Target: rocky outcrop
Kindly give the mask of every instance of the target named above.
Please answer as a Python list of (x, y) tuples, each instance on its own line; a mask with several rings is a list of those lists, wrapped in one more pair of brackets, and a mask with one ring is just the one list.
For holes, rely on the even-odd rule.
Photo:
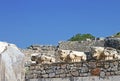
[(120, 38), (117, 38), (113, 37), (115, 38), (108, 37), (110, 38), (106, 38), (105, 41), (105, 46), (108, 47), (112, 47), (117, 49), (120, 50)]
[(24, 81), (24, 76), (25, 78), (24, 71), (24, 54), (20, 52), (20, 51), (14, 44), (10, 44), (5, 42), (0, 42), (0, 81)]

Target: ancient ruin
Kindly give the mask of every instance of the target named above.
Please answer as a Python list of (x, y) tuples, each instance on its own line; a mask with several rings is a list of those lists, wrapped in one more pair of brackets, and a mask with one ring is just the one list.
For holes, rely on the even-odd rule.
[[(82, 42), (74, 41), (66, 41), (60, 42), (59, 41), (58, 46), (54, 46), (48, 45), (49, 46), (37, 45), (31, 45), (28, 49), (20, 50), (27, 56), (26, 59), (27, 59), (25, 64), (26, 68), (26, 81), (47, 81), (54, 81), (54, 79), (58, 79), (58, 81), (62, 80), (61, 79), (61, 77), (63, 81), (80, 81), (78, 80), (84, 81), (80, 79), (82, 78), (85, 81), (87, 81), (87, 79), (81, 77), (91, 77), (90, 79), (92, 80), (89, 81), (94, 81), (91, 78), (94, 77), (99, 77), (97, 78), (93, 78), (96, 79), (95, 81), (99, 81), (99, 78), (105, 79), (110, 77), (113, 76), (118, 76), (119, 78), (120, 72), (120, 56), (119, 47), (119, 42), (117, 42), (118, 46), (117, 44), (115, 47), (116, 41), (120, 41), (120, 38), (112, 38), (113, 41), (112, 42), (110, 37), (109, 39), (107, 38), (102, 39), (98, 38), (100, 39), (89, 40), (81, 41)], [(44, 56), (55, 58), (55, 61), (53, 62), (49, 60), (48, 61), (52, 63), (50, 63), (44, 62), (46, 63), (38, 63), (34, 62), (36, 58), (40, 57), (40, 59), (42, 55), (46, 55)], [(82, 57), (78, 55), (74, 54), (78, 52), (84, 52), (86, 55), (87, 60), (82, 60), (83, 55)], [(98, 51), (92, 49), (90, 49), (94, 47), (99, 47), (103, 48), (103, 51), (99, 52), (101, 51), (97, 48)], [(99, 59), (97, 59), (93, 58), (93, 54), (96, 53), (99, 57)], [(61, 58), (59, 54), (61, 52), (58, 50), (67, 50), (62, 52), (63, 56)], [(64, 57), (67, 58), (67, 61), (65, 61)], [(74, 61), (70, 60), (73, 58)], [(30, 60), (33, 59), (34, 57), (34, 60)], [(46, 59), (47, 61), (47, 58), (43, 58)], [(76, 51), (78, 51), (77, 52), (73, 52)], [(103, 55), (98, 55), (101, 54)], [(34, 55), (35, 54), (37, 55)], [(72, 77), (74, 78), (71, 78)]]
[(25, 76), (24, 63), (24, 54), (21, 52), (20, 51), (14, 44), (10, 44), (5, 42), (0, 42), (0, 81), (24, 81), (25, 80)]
[[(0, 68), (0, 72), (1, 76), (0, 77), (0, 81), (24, 81), (25, 78), (25, 81), (56, 81), (54, 80), (61, 81), (88, 81), (89, 78), (89, 81), (102, 81), (100, 80), (107, 81), (105, 80), (110, 81), (112, 80), (119, 81), (120, 75), (120, 38), (105, 38), (103, 39), (99, 38), (97, 39), (87, 40), (79, 42), (80, 41), (65, 41), (59, 42), (57, 46), (47, 45), (32, 45), (25, 49), (18, 49), (15, 45), (3, 42), (0, 42)], [(25, 54), (25, 58), (23, 61), (24, 56)]]

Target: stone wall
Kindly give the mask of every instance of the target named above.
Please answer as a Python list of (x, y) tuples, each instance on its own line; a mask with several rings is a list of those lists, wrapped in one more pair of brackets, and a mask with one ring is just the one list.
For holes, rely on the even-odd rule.
[[(111, 78), (111, 76), (113, 76), (119, 78), (120, 78), (120, 60), (102, 61), (92, 61), (92, 60), (88, 62), (88, 61), (72, 63), (60, 63), (59, 60), (60, 60), (56, 51), (56, 50), (60, 49), (73, 50), (78, 51), (82, 51), (86, 52), (90, 51), (90, 47), (93, 46), (112, 47), (116, 48), (120, 55), (119, 49), (120, 45), (119, 46), (120, 41), (119, 38), (104, 38), (106, 39), (101, 39), (89, 40), (78, 42), (80, 41), (64, 41), (59, 43), (58, 46), (54, 46), (46, 45), (48, 46), (38, 45), (32, 45), (26, 49), (22, 49), (21, 51), (26, 54), (26, 56), (27, 60), (25, 61), (30, 61), (30, 55), (33, 53), (41, 53), (46, 55), (49, 56), (55, 57), (57, 59), (56, 63), (52, 64), (33, 65), (29, 64), (26, 68), (26, 81), (61, 81), (96, 81), (119, 81), (115, 78)], [(107, 78), (110, 77), (110, 79)]]
[(92, 76), (88, 77), (74, 77), (60, 78), (45, 78), (31, 79), (26, 81), (120, 81), (119, 78), (120, 80), (120, 76), (111, 76), (103, 79), (96, 76)]
[(25, 66), (28, 66), (30, 64), (31, 60), (31, 54), (35, 53), (42, 54), (49, 56), (51, 56), (55, 58), (55, 57), (57, 46), (45, 45), (32, 45), (30, 46), (26, 49), (21, 49), (21, 53), (22, 51), (25, 55), (25, 62), (26, 60)]
[[(119, 48), (120, 39), (119, 41), (118, 39), (120, 38), (108, 38), (110, 39), (106, 38), (97, 38), (93, 40), (86, 40), (79, 42), (81, 41), (65, 41), (59, 42), (57, 46), (47, 45), (32, 45), (30, 46), (26, 49), (21, 49), (21, 50), (26, 56), (26, 64), (30, 64), (31, 58), (31, 54), (36, 53), (43, 54), (49, 56), (51, 56), (57, 59), (56, 62), (59, 62), (60, 60), (57, 52), (56, 51), (56, 50), (61, 49), (70, 50), (81, 51), (88, 52), (90, 51), (90, 47), (93, 46), (100, 46), (105, 47), (103, 46), (110, 47)], [(120, 50), (117, 50), (119, 53), (120, 55)], [(117, 42), (114, 42), (114, 40), (117, 40)]]
[(58, 46), (46, 45), (32, 45), (30, 46), (26, 49), (21, 49), (22, 52), (26, 55), (25, 59), (26, 61), (26, 65), (29, 65), (31, 61), (31, 54), (35, 53), (42, 54), (52, 57), (56, 58), (57, 59), (56, 62), (59, 62), (60, 60), (58, 54), (56, 50), (60, 49), (73, 50), (78, 51), (82, 51), (86, 52), (90, 51), (90, 46), (104, 46), (104, 39), (97, 39), (95, 40), (87, 40), (79, 42), (80, 41), (63, 41), (58, 43)]
[(88, 40), (84, 41), (80, 41), (82, 42), (76, 41), (66, 41), (60, 42), (58, 46), (60, 50), (61, 49), (69, 50), (82, 51), (86, 52), (90, 51), (90, 47), (93, 46), (102, 46), (103, 48), (104, 44), (105, 41), (104, 40), (94, 39), (96, 40), (92, 40), (86, 41)]
[(47, 64), (37, 65), (33, 65), (29, 66), (28, 71), (26, 73), (26, 79), (30, 79), (45, 78), (60, 78), (75, 77), (84, 77), (97, 76), (101, 78), (105, 78), (110, 76), (114, 76), (115, 74), (115, 76), (120, 75), (120, 60), (113, 60), (109, 61), (92, 61), (86, 62), (88, 61), (83, 62), (73, 63), (61, 63)]

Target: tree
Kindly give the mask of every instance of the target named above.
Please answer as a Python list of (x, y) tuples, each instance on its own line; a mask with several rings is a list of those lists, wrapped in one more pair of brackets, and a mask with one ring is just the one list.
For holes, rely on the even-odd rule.
[(80, 41), (88, 39), (88, 38), (91, 39), (95, 38), (93, 35), (89, 34), (81, 34), (79, 33), (75, 35), (69, 39), (67, 40), (70, 41)]

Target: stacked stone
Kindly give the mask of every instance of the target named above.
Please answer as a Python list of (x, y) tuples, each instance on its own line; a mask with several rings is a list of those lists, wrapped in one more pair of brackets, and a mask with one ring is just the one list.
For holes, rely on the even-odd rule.
[(96, 61), (98, 62), (94, 61), (84, 62), (68, 63), (57, 63), (51, 64), (37, 65), (31, 66), (30, 65), (29, 70), (26, 74), (26, 78), (32, 79), (35, 78), (58, 78), (73, 77), (83, 77), (94, 76), (98, 76), (102, 78), (104, 78), (108, 76), (119, 75), (120, 75), (120, 60), (112, 60), (110, 61)]
[(90, 47), (93, 46), (102, 46), (103, 48), (105, 41), (100, 39), (94, 39), (96, 40), (86, 41), (88, 40), (84, 41), (80, 41), (82, 42), (76, 41), (68, 41), (60, 42), (58, 46), (59, 46), (59, 49), (72, 50), (78, 51), (82, 51), (86, 52), (90, 51)]
[(32, 45), (26, 49), (21, 49), (21, 53), (22, 51), (24, 53), (26, 57), (25, 58), (25, 62), (26, 60), (25, 66), (29, 66), (31, 62), (31, 54), (36, 53), (37, 53), (41, 55), (42, 54), (48, 56), (56, 58), (55, 57), (55, 51), (57, 48), (57, 46), (47, 45)]
[(90, 46), (104, 46), (104, 42), (103, 38), (101, 39), (102, 38), (98, 38), (95, 40), (91, 40), (91, 39), (79, 42), (80, 41), (67, 41), (61, 42), (57, 45), (59, 46), (45, 45), (32, 45), (30, 46), (26, 49), (20, 49), (22, 53), (23, 52), (24, 53), (26, 57), (25, 56), (26, 64), (27, 65), (29, 65), (31, 61), (31, 54), (36, 53), (46, 55), (51, 57), (51, 56), (57, 59), (56, 61), (59, 62), (60, 60), (58, 54), (56, 50), (60, 49), (73, 50), (78, 51), (82, 51), (86, 52), (90, 51)]

